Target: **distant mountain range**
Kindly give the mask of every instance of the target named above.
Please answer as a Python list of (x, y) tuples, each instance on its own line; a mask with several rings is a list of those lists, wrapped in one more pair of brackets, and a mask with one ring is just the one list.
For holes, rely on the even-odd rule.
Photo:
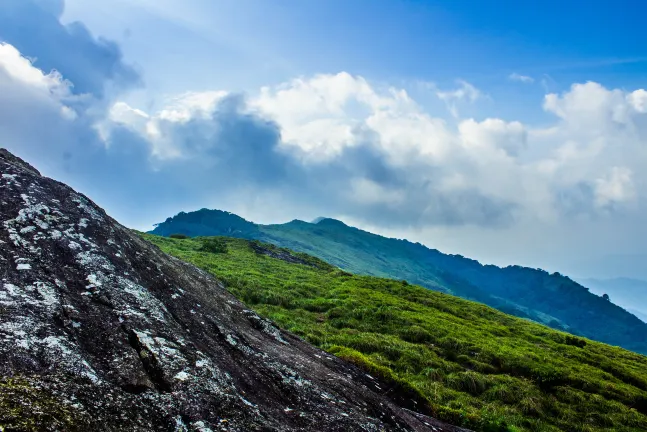
[(449, 255), (406, 240), (388, 238), (351, 227), (335, 219), (319, 218), (311, 223), (295, 220), (285, 224), (258, 225), (226, 211), (204, 209), (188, 213), (182, 212), (157, 225), (151, 233), (163, 236), (182, 234), (189, 236), (225, 236), (259, 240), (316, 256), (349, 272), (404, 280), (435, 290), (484, 303), (509, 314), (530, 319), (558, 329), (642, 353), (647, 353), (647, 324), (618, 305), (601, 297), (573, 280), (558, 273), (549, 273), (543, 270), (516, 266), (500, 267), (481, 264), (477, 261), (458, 255)]
[(592, 278), (578, 279), (581, 284), (590, 288), (591, 292), (599, 295), (608, 294), (612, 302), (621, 306), (645, 322), (647, 322), (647, 281), (629, 278), (596, 279)]

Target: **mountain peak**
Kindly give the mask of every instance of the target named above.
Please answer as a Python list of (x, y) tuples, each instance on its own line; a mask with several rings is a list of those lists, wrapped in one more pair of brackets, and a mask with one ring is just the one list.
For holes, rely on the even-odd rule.
[(331, 218), (324, 217), (320, 217), (314, 220), (313, 222), (314, 224), (324, 226), (338, 226), (349, 227), (345, 223), (339, 220)]

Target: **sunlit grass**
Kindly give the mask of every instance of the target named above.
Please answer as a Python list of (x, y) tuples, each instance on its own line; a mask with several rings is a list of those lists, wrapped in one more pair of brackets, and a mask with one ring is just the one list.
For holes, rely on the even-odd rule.
[(247, 240), (220, 238), (227, 252), (214, 253), (202, 252), (202, 239), (173, 239), (144, 235), (164, 251), (201, 267), (221, 279), (232, 293), (260, 314), (318, 346), (365, 369), (368, 373), (379, 377), (399, 392), (424, 405), (440, 419), (480, 431), (632, 431), (647, 430), (647, 358), (638, 354), (553, 330), (534, 323), (507, 315), (483, 305), (399, 281), (366, 276), (354, 276), (313, 257), (295, 253), (307, 264), (293, 264), (254, 252)]

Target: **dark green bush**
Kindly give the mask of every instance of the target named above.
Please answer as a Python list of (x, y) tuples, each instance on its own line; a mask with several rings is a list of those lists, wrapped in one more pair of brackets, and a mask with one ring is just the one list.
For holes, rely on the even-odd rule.
[(176, 234), (172, 234), (168, 237), (175, 239), (185, 239), (190, 238), (190, 237), (184, 234), (178, 233), (174, 233)]
[(200, 251), (212, 253), (227, 253), (228, 249), (226, 243), (221, 239), (213, 237), (209, 237), (201, 240), (201, 244)]

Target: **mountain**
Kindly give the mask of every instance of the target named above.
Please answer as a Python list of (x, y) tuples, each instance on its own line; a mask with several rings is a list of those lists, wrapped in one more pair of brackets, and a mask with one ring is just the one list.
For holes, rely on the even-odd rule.
[(418, 243), (384, 237), (349, 226), (335, 219), (323, 218), (314, 223), (295, 220), (285, 224), (271, 225), (257, 225), (231, 213), (204, 209), (194, 212), (178, 214), (157, 225), (151, 233), (163, 236), (179, 233), (191, 236), (209, 236), (220, 235), (259, 240), (313, 255), (352, 273), (400, 279), (432, 289), (481, 302), (507, 313), (539, 322), (558, 329), (642, 353), (647, 353), (647, 324), (620, 307), (592, 293), (586, 288), (569, 278), (558, 273), (550, 274), (544, 270), (513, 266), (502, 268), (491, 265), (482, 265), (477, 261), (458, 255), (447, 255)]
[(3, 278), (0, 287), (0, 431), (363, 431), (461, 431), (410, 409), (417, 405), (401, 388), (366, 375), (363, 370), (308, 344), (293, 334), (281, 330), (240, 303), (217, 278), (166, 254), (114, 220), (87, 198), (59, 182), (40, 176), (37, 170), (5, 151), (0, 149), (0, 260)]
[(232, 293), (260, 315), (327, 351), (356, 364), (370, 376), (407, 390), (419, 407), (427, 405), (437, 418), (478, 431), (528, 432), (533, 431), (647, 431), (647, 357), (626, 350), (563, 333), (529, 321), (504, 314), (484, 305), (396, 280), (350, 274), (312, 256), (258, 241), (221, 237), (178, 239), (143, 234), (145, 238), (177, 258), (192, 263), (223, 281)]
[(586, 278), (577, 280), (583, 285), (589, 287), (592, 292), (598, 295), (608, 294), (612, 302), (618, 304), (644, 321), (647, 321), (647, 281), (629, 278), (596, 279), (594, 278)]

